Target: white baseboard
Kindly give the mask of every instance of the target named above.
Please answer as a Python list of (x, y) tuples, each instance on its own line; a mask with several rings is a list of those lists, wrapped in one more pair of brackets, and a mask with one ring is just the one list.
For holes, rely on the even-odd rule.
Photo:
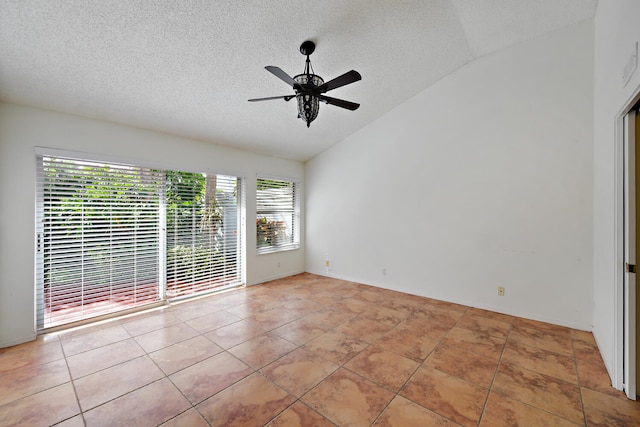
[(0, 348), (4, 348), (13, 346), (17, 345), (36, 340), (38, 335), (34, 333), (34, 334), (26, 336), (27, 337), (22, 337), (11, 340), (4, 341), (0, 341)]
[(258, 280), (253, 282), (247, 283), (247, 286), (251, 286), (256, 285), (274, 280), (281, 279), (283, 278), (292, 276), (306, 272), (303, 270), (297, 270), (295, 271), (289, 272), (272, 276), (267, 277), (265, 278), (261, 278)]

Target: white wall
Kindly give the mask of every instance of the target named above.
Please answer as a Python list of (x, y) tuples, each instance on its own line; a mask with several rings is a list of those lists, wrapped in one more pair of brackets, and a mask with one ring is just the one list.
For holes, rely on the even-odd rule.
[(249, 285), (293, 274), (304, 271), (304, 250), (256, 256), (255, 251), (255, 201), (256, 173), (262, 173), (299, 179), (304, 185), (304, 167), (302, 163), (262, 156), (219, 146), (133, 128), (35, 109), (0, 103), (0, 348), (34, 338), (34, 227), (36, 160), (33, 147), (38, 146), (89, 153), (182, 170), (205, 172), (237, 174), (247, 179), (247, 253), (246, 278)]
[(622, 110), (640, 90), (640, 70), (637, 70), (625, 87), (622, 77), (624, 68), (640, 37), (640, 3), (636, 0), (600, 0), (595, 20), (594, 114), (594, 198), (593, 202), (594, 222), (594, 333), (605, 363), (616, 387), (621, 388), (622, 366), (621, 327), (615, 328), (622, 318), (622, 305), (621, 294), (615, 290), (620, 286), (622, 262), (617, 263), (616, 254), (621, 252), (622, 215), (620, 198), (622, 189), (620, 179), (622, 175), (621, 155), (622, 143), (621, 135), (616, 133), (616, 126)]
[[(307, 219), (306, 270), (318, 273), (587, 330), (592, 326), (592, 154), (593, 22), (588, 21), (471, 62), (306, 164)], [(497, 297), (497, 285), (506, 287), (505, 297)], [(325, 269), (325, 256), (330, 259), (330, 269)]]

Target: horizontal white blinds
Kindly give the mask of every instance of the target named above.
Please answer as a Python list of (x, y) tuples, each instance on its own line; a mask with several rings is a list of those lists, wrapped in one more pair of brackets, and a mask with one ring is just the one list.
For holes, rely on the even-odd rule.
[(240, 283), (241, 266), (240, 261), (240, 213), (238, 201), (242, 191), (239, 178), (230, 176), (167, 171), (166, 212), (166, 240), (167, 262), (166, 268), (167, 286), (167, 297), (171, 298), (194, 294), (220, 287)]
[(241, 284), (241, 202), (244, 192), (242, 180), (232, 176), (148, 169), (140, 167), (49, 156), (39, 156), (37, 183), (37, 326), (39, 330), (139, 306), (169, 298), (187, 296), (218, 288)]
[(37, 179), (38, 193), (37, 228), (37, 308), (38, 330), (156, 301), (159, 297), (160, 266), (158, 262), (160, 247), (160, 199), (164, 178), (162, 172), (136, 167), (40, 156)]
[(257, 247), (257, 253), (264, 253), (299, 248), (299, 227), (300, 207), (297, 183), (288, 181), (258, 178), (257, 183), (256, 206), (257, 219), (256, 217)]

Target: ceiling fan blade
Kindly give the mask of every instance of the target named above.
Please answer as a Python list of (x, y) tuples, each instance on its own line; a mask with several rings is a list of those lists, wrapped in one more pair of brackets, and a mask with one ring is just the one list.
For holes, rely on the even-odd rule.
[(283, 99), (288, 102), (289, 101), (293, 98), (295, 98), (296, 95), (288, 95), (284, 96), (278, 96), (261, 98), (251, 99), (248, 100), (249, 102), (262, 101), (279, 99)]
[(301, 90), (302, 88), (299, 83), (297, 83), (294, 79), (281, 69), (275, 66), (266, 66), (265, 69), (273, 74), (292, 87), (297, 90)]
[(361, 80), (361, 76), (356, 70), (352, 70), (327, 82), (317, 88), (318, 93), (323, 93), (354, 82)]
[(355, 103), (322, 95), (318, 96), (319, 100), (328, 104), (333, 105), (353, 111), (359, 108), (360, 104)]

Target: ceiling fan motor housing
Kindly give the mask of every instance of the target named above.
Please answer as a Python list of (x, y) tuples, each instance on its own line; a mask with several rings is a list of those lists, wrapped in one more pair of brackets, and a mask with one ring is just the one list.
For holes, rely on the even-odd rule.
[(293, 77), (294, 80), (301, 85), (305, 92), (296, 91), (296, 95), (298, 107), (298, 117), (305, 121), (308, 128), (312, 121), (318, 116), (319, 108), (319, 98), (308, 93), (307, 89), (312, 90), (317, 87), (322, 85), (324, 81), (320, 76), (313, 74), (308, 74), (304, 73)]

